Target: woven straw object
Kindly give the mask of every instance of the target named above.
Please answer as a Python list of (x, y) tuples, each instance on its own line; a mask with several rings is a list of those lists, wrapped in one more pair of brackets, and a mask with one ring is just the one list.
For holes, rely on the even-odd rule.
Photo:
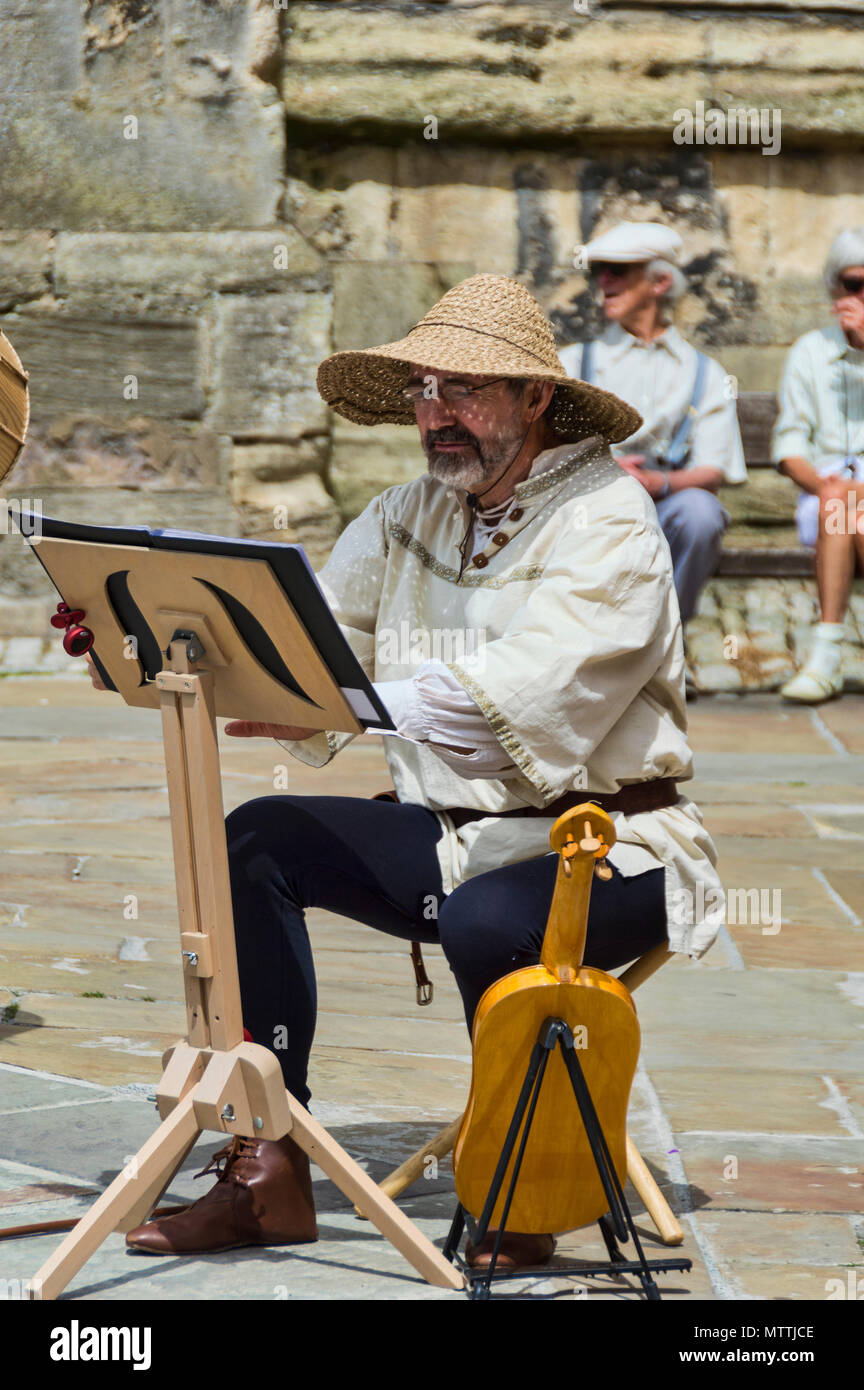
[(414, 424), (414, 406), (401, 395), (414, 368), (421, 367), (438, 372), (521, 378), (559, 383), (547, 413), (550, 422), (563, 443), (600, 433), (613, 443), (631, 436), (643, 422), (639, 413), (612, 393), (569, 377), (561, 365), (550, 324), (537, 301), (523, 285), (508, 277), (479, 273), (451, 288), (402, 339), (373, 348), (339, 352), (322, 361), (317, 374), (318, 391), (331, 408), (354, 423), (371, 425), (381, 423)]
[(29, 423), (29, 404), (28, 375), (23, 369), (20, 359), (8, 339), (0, 331), (0, 483), (16, 462), (25, 440)]

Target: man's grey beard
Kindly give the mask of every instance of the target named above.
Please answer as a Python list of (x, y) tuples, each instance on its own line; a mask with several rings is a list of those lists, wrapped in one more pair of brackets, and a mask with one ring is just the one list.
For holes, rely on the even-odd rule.
[(428, 471), (432, 477), (450, 486), (475, 492), (479, 490), (484, 482), (492, 483), (507, 467), (518, 451), (516, 438), (505, 441), (501, 440), (488, 444), (484, 453), (467, 460), (456, 459), (435, 450), (434, 443), (427, 451)]

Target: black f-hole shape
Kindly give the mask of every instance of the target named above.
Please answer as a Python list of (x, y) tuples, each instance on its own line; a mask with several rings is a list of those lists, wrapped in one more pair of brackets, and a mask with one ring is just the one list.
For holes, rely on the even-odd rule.
[(263, 627), (246, 606), (234, 597), (214, 584), (199, 578), (198, 582), (202, 583), (221, 603), (242, 641), (261, 666), (280, 684), (316, 709), (321, 708), (300, 686), (286, 665)]

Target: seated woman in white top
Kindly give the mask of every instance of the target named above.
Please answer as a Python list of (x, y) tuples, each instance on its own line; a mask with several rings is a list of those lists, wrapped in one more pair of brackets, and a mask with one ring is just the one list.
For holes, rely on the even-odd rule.
[(816, 548), (820, 618), (805, 667), (782, 688), (783, 697), (796, 702), (817, 704), (842, 692), (841, 643), (853, 573), (864, 571), (864, 227), (841, 232), (831, 245), (824, 272), (836, 323), (807, 333), (794, 344), (788, 356), (780, 392), (780, 413), (774, 430), (773, 455), (782, 471), (803, 489), (796, 514), (801, 542)]

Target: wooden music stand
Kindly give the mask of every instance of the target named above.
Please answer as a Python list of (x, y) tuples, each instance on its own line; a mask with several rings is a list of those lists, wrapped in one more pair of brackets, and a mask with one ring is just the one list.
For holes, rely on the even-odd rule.
[[(459, 1291), (465, 1286), (460, 1274), (287, 1090), (274, 1052), (244, 1040), (234, 935), (216, 722), (216, 715), (358, 733), (364, 729), (265, 558), (97, 543), (49, 534), (39, 541), (38, 557), (68, 605), (85, 611), (83, 620), (95, 635), (94, 655), (128, 705), (161, 708), (178, 899), (188, 1037), (166, 1052), (156, 1099), (162, 1123), (38, 1271), (30, 1286), (31, 1298), (54, 1299), (112, 1231), (129, 1231), (145, 1220), (203, 1130), (275, 1141), (290, 1132), (297, 1143), (429, 1283)], [(148, 673), (117, 613), (122, 589), (126, 615), (133, 611), (167, 658), (162, 670)], [(259, 631), (254, 656), (239, 627), (243, 612), (253, 617)], [(277, 678), (279, 669), (286, 674), (296, 694)], [(272, 646), (260, 643), (260, 628)]]

